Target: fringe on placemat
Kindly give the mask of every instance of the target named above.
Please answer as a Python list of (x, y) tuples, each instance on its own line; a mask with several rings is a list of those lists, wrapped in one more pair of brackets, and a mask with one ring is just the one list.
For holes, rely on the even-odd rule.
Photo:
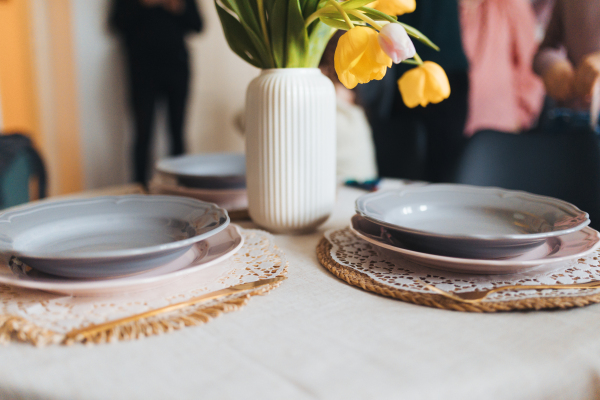
[(29, 343), (38, 346), (44, 346), (50, 344), (60, 343), (64, 338), (64, 336), (47, 329), (41, 328), (24, 318), (10, 315), (0, 315), (0, 343), (5, 344), (11, 341), (16, 341)]
[[(207, 305), (201, 304), (170, 313), (136, 321), (103, 331), (95, 334), (83, 335), (73, 338), (68, 338), (64, 335), (40, 327), (24, 318), (10, 315), (0, 315), (0, 343), (5, 344), (12, 341), (24, 342), (39, 346), (54, 344), (72, 345), (78, 343), (91, 345), (96, 344), (109, 343), (124, 340), (132, 340), (172, 332), (190, 326), (196, 326), (206, 323), (222, 314), (238, 310), (247, 304), (251, 297), (257, 295), (264, 295), (279, 286), (281, 282), (277, 282), (236, 297), (227, 298)], [(287, 264), (283, 272), (284, 276), (287, 271)]]
[(71, 345), (76, 343), (91, 344), (96, 344), (109, 343), (119, 341), (140, 339), (144, 337), (158, 335), (175, 331), (190, 326), (197, 326), (206, 323), (222, 314), (238, 310), (247, 304), (251, 297), (257, 295), (264, 295), (273, 289), (279, 286), (280, 282), (261, 288), (240, 296), (225, 299), (220, 301), (215, 304), (191, 306), (184, 309), (171, 313), (140, 320), (105, 330), (105, 331), (89, 335), (80, 335), (74, 338), (63, 338), (62, 344), (67, 345)]

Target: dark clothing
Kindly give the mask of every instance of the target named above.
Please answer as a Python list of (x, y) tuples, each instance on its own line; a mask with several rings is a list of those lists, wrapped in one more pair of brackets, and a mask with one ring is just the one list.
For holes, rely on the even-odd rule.
[(465, 142), (463, 134), (466, 120), (468, 102), (468, 62), (462, 47), (457, 0), (419, 0), (415, 12), (398, 17), (400, 21), (408, 24), (419, 30), (441, 48), (438, 52), (413, 39), (417, 51), (423, 60), (430, 60), (442, 66), (448, 75), (451, 89), (450, 97), (438, 104), (430, 104), (426, 107), (407, 108), (403, 103), (396, 81), (408, 70), (415, 67), (404, 64), (394, 65), (381, 81), (373, 81), (357, 87), (358, 100), (365, 108), (373, 130), (379, 172), (382, 177), (394, 177), (442, 182), (450, 180)]
[[(457, 0), (418, 0), (416, 11), (398, 17), (399, 21), (414, 27), (420, 31), (439, 47), (439, 52), (413, 39), (416, 49), (421, 59), (435, 62), (442, 66), (447, 74), (466, 71), (468, 67), (468, 62), (462, 46)], [(412, 67), (403, 63), (395, 70), (397, 79), (407, 70)]]
[(452, 91), (451, 97), (437, 104), (429, 104), (426, 108), (420, 107), (410, 109), (400, 102), (395, 102), (393, 114), (388, 118), (371, 118), (379, 174), (383, 177), (394, 177), (417, 180), (426, 180), (430, 182), (447, 182), (452, 181), (455, 168), (466, 141), (463, 131), (467, 114), (468, 88), (468, 77), (466, 72), (457, 72), (448, 76)]
[(187, 50), (185, 42), (185, 34), (193, 32), (202, 32), (203, 22), (195, 0), (184, 0), (185, 6), (183, 14), (174, 14), (166, 10), (162, 6), (150, 7), (143, 6), (139, 0), (114, 0), (109, 22), (112, 29), (123, 36), (128, 50), (136, 61), (152, 61), (158, 63), (169, 63), (172, 58), (183, 60), (182, 55), (187, 55)]
[(137, 0), (114, 0), (110, 20), (110, 26), (123, 37), (127, 58), (131, 105), (135, 123), (135, 136), (133, 154), (135, 181), (147, 184), (147, 176), (156, 102), (161, 98), (167, 101), (171, 155), (178, 155), (184, 153), (183, 130), (190, 75), (189, 59), (185, 39), (187, 32), (201, 32), (203, 23), (195, 0), (185, 0), (185, 8), (181, 14), (174, 14), (161, 7), (145, 7)]

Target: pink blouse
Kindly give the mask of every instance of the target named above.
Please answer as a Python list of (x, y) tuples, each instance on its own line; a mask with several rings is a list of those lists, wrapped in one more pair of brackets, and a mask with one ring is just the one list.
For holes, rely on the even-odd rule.
[(465, 136), (472, 136), (477, 130), (486, 129), (515, 132), (531, 127), (538, 116), (542, 106), (544, 93), (543, 82), (532, 72), (532, 62), (537, 46), (535, 40), (535, 19), (528, 0), (496, 0), (466, 1), (462, 0), (460, 8), (463, 46), (470, 64), (469, 77), (469, 109), (465, 132)]

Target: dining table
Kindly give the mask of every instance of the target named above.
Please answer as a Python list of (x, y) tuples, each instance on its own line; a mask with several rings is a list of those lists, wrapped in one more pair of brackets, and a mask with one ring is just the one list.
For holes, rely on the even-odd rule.
[[(600, 305), (560, 310), (483, 313), (452, 311), (413, 304), (371, 293), (341, 281), (320, 265), (315, 249), (326, 230), (346, 227), (355, 211), (355, 200), (366, 191), (341, 185), (337, 192), (337, 203), (329, 220), (314, 232), (307, 234), (274, 234), (274, 242), (285, 254), (288, 264), (288, 279), (265, 296), (255, 296), (240, 310), (222, 315), (203, 325), (184, 328), (167, 334), (105, 344), (37, 347), (25, 343), (11, 342), (0, 347), (0, 399), (395, 399), (600, 399)], [(409, 182), (384, 180), (382, 186), (401, 187)], [(237, 222), (243, 228), (259, 229), (251, 221)]]

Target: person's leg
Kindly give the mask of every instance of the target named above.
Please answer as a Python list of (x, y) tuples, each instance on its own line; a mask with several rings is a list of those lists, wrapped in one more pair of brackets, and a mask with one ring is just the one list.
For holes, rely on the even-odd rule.
[(170, 70), (165, 90), (167, 99), (169, 132), (170, 136), (170, 155), (176, 155), (183, 154), (185, 150), (184, 139), (184, 130), (185, 116), (189, 86), (189, 68), (187, 64), (176, 66)]
[(147, 173), (148, 169), (150, 148), (152, 140), (156, 97), (156, 93), (153, 82), (150, 80), (143, 79), (140, 76), (131, 78), (131, 98), (134, 121), (134, 139), (132, 157), (133, 155), (133, 161), (134, 181), (147, 185), (148, 178)]
[(423, 149), (421, 148), (419, 139), (421, 130), (410, 109), (405, 113), (392, 115), (391, 118), (383, 119), (371, 120), (378, 169), (380, 177), (389, 177), (418, 180), (423, 179)]
[(466, 120), (468, 105), (468, 78), (466, 73), (455, 73), (448, 76), (452, 92), (449, 98), (437, 104), (429, 104), (422, 112), (423, 121), (427, 131), (427, 156), (426, 179), (431, 182), (452, 182), (459, 159), (466, 143), (466, 139), (463, 133)]

